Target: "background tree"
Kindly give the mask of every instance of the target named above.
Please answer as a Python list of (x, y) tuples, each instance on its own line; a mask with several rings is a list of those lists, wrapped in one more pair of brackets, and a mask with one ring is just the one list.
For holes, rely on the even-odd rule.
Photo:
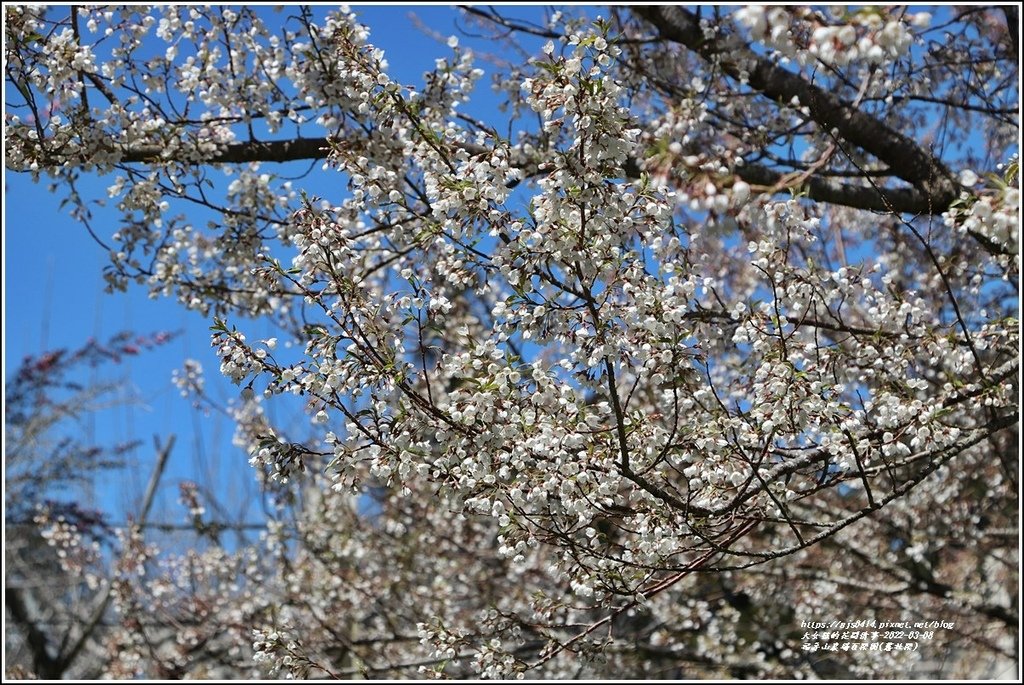
[[(7, 669), (26, 669), (42, 678), (89, 677), (102, 669), (102, 638), (107, 620), (113, 579), (101, 572), (103, 556), (116, 555), (116, 533), (108, 512), (89, 506), (87, 494), (96, 480), (118, 472), (137, 451), (137, 441), (109, 446), (91, 444), (87, 427), (90, 418), (106, 407), (134, 400), (120, 393), (123, 382), (84, 381), (82, 371), (110, 364), (172, 339), (167, 332), (148, 337), (123, 333), (104, 343), (92, 340), (77, 350), (59, 349), (24, 359), (6, 384), (5, 425), (5, 599)], [(159, 451), (150, 489), (144, 498), (139, 522), (144, 525), (173, 441)]]
[[(124, 479), (129, 463), (140, 461), (138, 441), (109, 446), (94, 438), (90, 426), (103, 411), (140, 399), (123, 392), (128, 379), (94, 380), (112, 366), (172, 340), (172, 333), (141, 336), (125, 332), (103, 342), (92, 340), (76, 350), (59, 349), (24, 359), (6, 383), (5, 432), (5, 672), (8, 677), (69, 678), (132, 677), (141, 673), (161, 678), (200, 677), (257, 677), (250, 648), (252, 619), (244, 613), (265, 611), (273, 586), (258, 580), (267, 567), (247, 535), (266, 531), (267, 521), (238, 523), (224, 512), (225, 507), (192, 481), (179, 482), (179, 501), (188, 512), (184, 524), (156, 504), (158, 491), (167, 482), (175, 439), (156, 440), (148, 483), (126, 515), (116, 510), (113, 482)], [(208, 405), (196, 367), (189, 364), (177, 383)], [(285, 507), (273, 512), (287, 519)]]
[[(110, 288), (140, 284), (211, 316), (223, 374), (243, 388), (236, 436), (264, 481), (300, 512), (293, 526), (269, 534), (273, 574), (244, 573), (259, 589), (228, 596), (204, 620), (207, 626), (253, 624), (255, 659), (296, 675), (771, 677), (997, 674), (1016, 665), (1019, 322), (1017, 15), (1013, 8), (816, 10), (805, 8), (646, 7), (608, 9), (600, 19), (574, 7), (527, 21), (469, 7), (464, 18), (501, 45), (493, 76), (505, 113), (476, 117), (470, 95), (485, 73), (455, 38), (416, 87), (397, 82), (354, 13), (294, 9), (285, 16), (250, 8), (11, 9), (7, 11), (7, 167), (55, 180), (91, 228), (91, 205), (75, 191), (82, 174), (108, 174), (121, 219), (111, 244)], [(307, 193), (273, 164), (318, 159), (333, 185)], [(320, 433), (310, 440), (295, 425), (274, 425), (266, 409), (299, 396)], [(811, 623), (874, 620), (863, 640), (811, 628)], [(258, 341), (245, 336), (252, 317), (274, 323), (280, 333)], [(142, 583), (129, 596), (142, 609), (161, 599)], [(851, 641), (881, 645), (865, 653), (838, 646)]]

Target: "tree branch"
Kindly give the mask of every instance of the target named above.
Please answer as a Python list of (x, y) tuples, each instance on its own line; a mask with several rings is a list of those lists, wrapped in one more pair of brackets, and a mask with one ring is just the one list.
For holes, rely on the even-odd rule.
[(32, 656), (33, 670), (37, 676), (44, 679), (59, 678), (62, 673), (59, 661), (50, 655), (47, 636), (39, 627), (33, 619), (20, 589), (15, 587), (5, 586), (5, 607), (10, 613), (15, 622), (25, 631), (25, 638)]
[[(805, 181), (809, 199), (869, 210), (914, 213), (939, 212), (946, 207), (935, 204), (934, 198), (914, 188), (887, 189), (883, 198), (874, 187), (840, 183), (828, 178), (812, 175)], [(283, 162), (323, 159), (327, 157), (330, 146), (328, 138), (298, 138), (290, 140), (240, 142), (228, 144), (203, 162), (211, 164), (224, 163), (231, 164), (255, 162)], [(737, 168), (736, 173), (745, 181), (753, 185), (775, 186), (785, 175), (761, 165), (748, 164)], [(162, 156), (163, 148), (156, 145), (145, 145), (131, 148), (123, 154), (121, 161), (127, 163), (142, 163), (156, 161)], [(642, 160), (629, 159), (624, 167), (627, 177), (640, 178)], [(532, 172), (537, 166), (528, 160), (519, 160), (516, 166)]]
[(1002, 8), (1006, 22), (1012, 50), (1011, 55), (1016, 57), (1019, 63), (1019, 8), (1015, 5), (1008, 4)]
[[(884, 197), (873, 187), (840, 183), (832, 179), (812, 174), (805, 182), (807, 197), (814, 200), (874, 211), (892, 211), (915, 214), (939, 213), (949, 205), (937, 205), (933, 197), (915, 188), (886, 189)], [(196, 164), (241, 164), (255, 162), (285, 163), (294, 161), (327, 159), (331, 142), (325, 137), (267, 141), (244, 141), (225, 144), (216, 152)], [(774, 186), (783, 179), (784, 174), (761, 165), (748, 164), (735, 169), (738, 176), (751, 185)], [(120, 163), (151, 163), (166, 159), (166, 148), (152, 143), (130, 147), (123, 151), (119, 159)], [(624, 169), (628, 178), (640, 178), (642, 160), (628, 159)], [(514, 164), (528, 176), (537, 173), (537, 164), (534, 160), (520, 159)], [(477, 153), (482, 151), (477, 145), (466, 145), (470, 152)]]
[[(224, 146), (216, 153), (205, 159), (200, 163), (209, 164), (226, 163), (231, 164), (257, 162), (285, 162), (327, 158), (330, 142), (324, 137), (268, 141), (248, 141), (231, 143)], [(162, 145), (148, 144), (132, 147), (124, 151), (120, 161), (126, 163), (147, 163), (161, 160), (166, 150)]]
[[(883, 212), (894, 211), (902, 213), (919, 214), (939, 213), (948, 207), (948, 201), (943, 205), (936, 204), (931, 196), (913, 187), (886, 189), (883, 197), (875, 187), (840, 183), (832, 179), (816, 174), (812, 174), (804, 181), (808, 199), (860, 209)], [(739, 177), (751, 185), (776, 186), (785, 174), (761, 165), (748, 165), (737, 167), (736, 172)]]
[[(58, 658), (56, 666), (61, 674), (68, 669), (81, 652), (97, 627), (100, 623), (112, 599), (113, 583), (109, 581), (104, 592), (78, 638), (68, 650)], [(165, 470), (168, 459), (175, 442), (175, 436), (171, 435), (162, 447), (157, 443), (157, 459), (150, 477), (140, 510), (139, 517), (139, 525), (145, 525), (154, 500), (158, 484)]]
[[(945, 210), (956, 197), (958, 187), (950, 172), (942, 162), (912, 140), (846, 101), (765, 59), (731, 37), (706, 39), (696, 16), (683, 8), (675, 6), (633, 6), (632, 12), (652, 23), (662, 37), (685, 46), (709, 62), (716, 62), (726, 74), (738, 79), (742, 70), (747, 73), (749, 86), (779, 104), (788, 105), (795, 99), (808, 108), (811, 118), (825, 131), (836, 130), (841, 137), (887, 164), (891, 172), (919, 190), (930, 214)], [(891, 191), (863, 188), (866, 193), (884, 192), (886, 198), (878, 198), (885, 208), (898, 209), (887, 197)]]

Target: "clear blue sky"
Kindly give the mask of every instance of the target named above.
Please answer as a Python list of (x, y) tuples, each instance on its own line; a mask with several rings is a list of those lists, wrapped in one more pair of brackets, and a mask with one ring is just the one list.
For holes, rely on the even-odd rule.
[[(36, 185), (28, 175), (4, 172), (4, 377), (9, 376), (24, 356), (59, 347), (78, 348), (92, 336), (101, 341), (126, 328), (141, 334), (165, 330), (183, 332), (167, 346), (104, 368), (103, 379), (124, 378), (125, 395), (135, 394), (144, 400), (97, 413), (94, 422), (81, 427), (100, 444), (110, 444), (134, 438), (144, 440), (137, 454), (138, 463), (94, 488), (95, 505), (121, 516), (132, 511), (148, 479), (153, 436), (177, 435), (177, 445), (152, 518), (183, 523), (184, 511), (176, 506), (178, 481), (188, 478), (216, 489), (219, 496), (233, 502), (232, 516), (253, 519), (260, 512), (254, 475), (245, 454), (231, 445), (232, 425), (226, 420), (196, 411), (171, 382), (172, 373), (188, 356), (199, 360), (204, 367), (208, 391), (221, 400), (236, 397), (239, 390), (219, 377), (219, 362), (209, 346), (209, 321), (167, 299), (149, 300), (143, 287), (130, 288), (127, 294), (104, 294), (102, 272), (108, 254), (58, 205), (62, 195), (49, 193), (46, 181)], [(371, 30), (371, 42), (385, 51), (393, 75), (405, 83), (422, 84), (422, 72), (433, 67), (434, 59), (452, 54), (443, 41), (448, 35), (459, 35), (461, 44), (482, 52), (495, 49), (492, 44), (461, 35), (456, 26), (458, 12), (449, 6), (352, 7)], [(106, 241), (116, 229), (117, 213), (101, 210), (97, 212), (94, 229)], [(80, 189), (84, 197), (104, 197), (110, 178), (83, 178)], [(495, 107), (487, 76), (479, 85), (473, 108)], [(414, 14), (440, 37), (427, 35), (412, 19)], [(540, 14), (540, 7), (514, 10), (515, 14)], [(309, 179), (314, 185), (321, 174), (315, 171)], [(313, 187), (312, 192), (328, 196), (327, 191)], [(309, 163), (299, 163), (303, 172)], [(487, 63), (478, 64), (489, 72)]]

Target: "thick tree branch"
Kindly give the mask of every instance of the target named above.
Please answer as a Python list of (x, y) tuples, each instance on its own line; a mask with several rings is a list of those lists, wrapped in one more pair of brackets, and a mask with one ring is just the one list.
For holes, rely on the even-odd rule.
[(1015, 5), (1008, 5), (1001, 7), (1005, 17), (1012, 50), (1011, 55), (1016, 57), (1019, 62), (1019, 8)]
[[(216, 153), (201, 162), (207, 164), (225, 163), (230, 164), (257, 162), (287, 162), (301, 160), (323, 159), (327, 157), (329, 146), (328, 139), (321, 138), (300, 138), (271, 141), (250, 141), (231, 143), (224, 146)], [(165, 149), (162, 145), (150, 145), (135, 146), (125, 151), (120, 161), (126, 163), (145, 163), (157, 161), (164, 157)]]
[[(948, 205), (936, 205), (931, 196), (913, 187), (886, 189), (883, 197), (875, 187), (843, 183), (812, 173), (804, 182), (808, 199), (860, 209), (876, 211), (893, 211), (901, 213), (922, 214), (937, 213), (945, 209)], [(737, 175), (751, 185), (776, 186), (785, 174), (761, 165), (743, 165), (735, 170)]]
[(47, 636), (38, 626), (34, 620), (20, 589), (15, 587), (7, 586), (5, 590), (5, 607), (9, 612), (15, 623), (25, 631), (25, 638), (32, 656), (33, 670), (40, 677), (45, 679), (60, 678), (62, 671), (59, 661), (50, 655)]
[[(809, 110), (811, 118), (824, 130), (836, 130), (839, 136), (887, 164), (891, 172), (920, 191), (928, 212), (933, 213), (943, 212), (956, 197), (957, 185), (950, 172), (942, 162), (912, 140), (846, 101), (754, 53), (749, 47), (729, 38), (706, 39), (696, 16), (683, 8), (674, 6), (637, 6), (632, 8), (634, 13), (652, 23), (662, 37), (685, 46), (710, 62), (716, 62), (726, 74), (738, 79), (742, 70), (747, 73), (749, 86), (777, 103), (789, 105), (795, 98)], [(888, 199), (889, 190), (883, 190), (885, 198), (878, 198), (884, 207), (896, 210), (896, 205)], [(865, 187), (864, 192), (879, 192)]]
[[(887, 189), (885, 197), (881, 197), (875, 188), (838, 182), (832, 179), (811, 175), (804, 183), (809, 199), (874, 211), (894, 211), (914, 214), (936, 212), (945, 208), (936, 206), (928, 195), (914, 188)], [(292, 161), (326, 159), (330, 146), (328, 139), (321, 137), (271, 141), (250, 141), (230, 143), (202, 162), (208, 164), (235, 164), (255, 162), (270, 162), (283, 163)], [(745, 181), (753, 185), (774, 186), (781, 180), (784, 174), (761, 165), (750, 164), (736, 168), (736, 173)], [(125, 163), (145, 163), (159, 160), (164, 152), (162, 147), (155, 145), (142, 145), (126, 150), (120, 160)], [(629, 159), (624, 170), (629, 178), (640, 178), (642, 160)], [(516, 164), (527, 176), (537, 173), (537, 163), (529, 160), (517, 160)], [(473, 154), (481, 152), (476, 146), (468, 146)]]

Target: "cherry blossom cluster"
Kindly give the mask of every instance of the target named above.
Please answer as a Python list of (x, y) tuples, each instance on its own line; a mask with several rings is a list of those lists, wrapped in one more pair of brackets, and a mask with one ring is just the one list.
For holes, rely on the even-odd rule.
[(889, 18), (871, 8), (854, 11), (843, 10), (839, 16), (828, 17), (807, 8), (775, 7), (752, 5), (736, 10), (735, 19), (749, 30), (752, 38), (773, 49), (780, 57), (797, 62), (802, 66), (816, 59), (829, 66), (845, 67), (853, 63), (862, 62), (869, 65), (877, 65), (893, 61), (906, 54), (913, 42), (911, 27), (920, 29), (929, 27), (931, 16), (928, 12), (919, 12), (900, 18)]
[(182, 397), (203, 393), (205, 385), (202, 364), (198, 360), (192, 359), (186, 359), (181, 369), (175, 369), (172, 373), (172, 383), (179, 388)]
[(99, 541), (86, 539), (76, 525), (60, 515), (52, 516), (47, 510), (43, 509), (38, 512), (34, 522), (40, 526), (40, 534), (46, 544), (55, 549), (61, 568), (68, 572), (83, 573), (88, 583), (94, 585), (99, 581), (91, 571), (92, 564), (98, 559), (101, 552)]
[[(985, 237), (1008, 255), (1012, 255), (1015, 261), (1020, 260), (1018, 255), (1020, 216), (1020, 202), (1019, 189), (1011, 185), (1003, 178), (993, 176), (992, 186), (974, 194), (965, 194), (961, 204), (945, 215), (945, 221), (962, 235), (971, 233)], [(961, 181), (965, 186), (973, 189), (979, 182), (978, 174), (968, 170), (961, 173)], [(1016, 174), (1017, 157), (1006, 165), (1006, 175), (1011, 181)]]

